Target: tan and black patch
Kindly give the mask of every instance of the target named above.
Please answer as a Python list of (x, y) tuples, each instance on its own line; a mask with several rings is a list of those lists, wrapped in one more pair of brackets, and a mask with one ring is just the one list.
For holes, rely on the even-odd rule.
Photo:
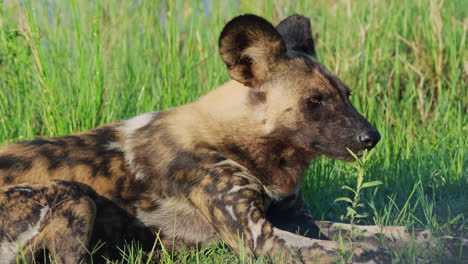
[(0, 263), (13, 263), (25, 256), (27, 261), (31, 261), (37, 251), (45, 247), (59, 263), (79, 263), (85, 261), (87, 249), (94, 223), (96, 209), (94, 201), (87, 195), (93, 193), (90, 189), (73, 182), (57, 181), (51, 181), (42, 183), (16, 185), (11, 187), (0, 188)]

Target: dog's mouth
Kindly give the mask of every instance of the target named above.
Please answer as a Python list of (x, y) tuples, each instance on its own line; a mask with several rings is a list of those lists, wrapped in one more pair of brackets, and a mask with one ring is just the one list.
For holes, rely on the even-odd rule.
[[(356, 158), (350, 154), (343, 154), (339, 155), (327, 153), (323, 153), (323, 155), (329, 158), (338, 160), (346, 162), (352, 162), (356, 161)], [(363, 152), (359, 152), (354, 154), (359, 158), (361, 158), (363, 154)]]
[(352, 150), (352, 151), (355, 156), (352, 155), (346, 148), (342, 151), (330, 151), (330, 149), (319, 144), (315, 143), (313, 143), (311, 147), (313, 149), (318, 153), (329, 158), (343, 161), (348, 162), (352, 162), (356, 160), (355, 155), (357, 158), (361, 158), (364, 154), (364, 150), (355, 150), (357, 151)]
[[(350, 154), (346, 155), (331, 155), (323, 154), (326, 156), (330, 158), (339, 160), (347, 162), (352, 162), (356, 161), (356, 158)], [(360, 152), (354, 153), (357, 158), (361, 158), (363, 155), (363, 151), (358, 151)]]

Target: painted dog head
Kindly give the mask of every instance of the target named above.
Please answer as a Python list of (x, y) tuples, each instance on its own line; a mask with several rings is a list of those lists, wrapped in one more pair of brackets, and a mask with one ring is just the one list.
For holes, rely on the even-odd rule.
[(282, 141), (313, 156), (322, 155), (341, 160), (349, 161), (354, 159), (347, 149), (359, 155), (366, 149), (372, 149), (380, 139), (380, 133), (363, 116), (358, 113), (349, 100), (350, 90), (340, 80), (317, 60), (309, 20), (299, 15), (290, 16), (281, 22), (276, 28), (266, 20), (254, 15), (242, 15), (231, 20), (222, 31), (219, 41), (220, 52), (223, 60), (227, 66), (230, 77), (250, 88), (247, 103), (252, 115), (258, 122), (260, 129), (259, 136), (266, 138), (281, 135)]

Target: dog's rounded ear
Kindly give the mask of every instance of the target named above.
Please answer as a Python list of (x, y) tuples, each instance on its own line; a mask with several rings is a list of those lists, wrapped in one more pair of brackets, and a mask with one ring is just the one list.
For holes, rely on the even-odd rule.
[(226, 24), (220, 36), (219, 43), (220, 53), (223, 60), (227, 66), (230, 77), (250, 87), (255, 87), (267, 79), (271, 69), (278, 61), (287, 56), (286, 46), (281, 36), (272, 24), (260, 17), (254, 15), (246, 14), (235, 18)]
[(316, 57), (316, 55), (313, 38), (312, 36), (310, 20), (306, 17), (296, 14), (288, 17), (281, 21), (277, 27), (278, 32), (280, 33), (285, 42), (288, 49), (307, 54), (311, 56)]

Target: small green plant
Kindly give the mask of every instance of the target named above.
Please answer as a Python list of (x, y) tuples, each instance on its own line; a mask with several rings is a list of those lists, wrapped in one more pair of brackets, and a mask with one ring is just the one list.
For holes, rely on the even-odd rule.
[(364, 212), (358, 212), (359, 208), (364, 208), (364, 203), (361, 202), (361, 191), (366, 188), (374, 187), (382, 184), (382, 181), (376, 181), (364, 182), (364, 178), (366, 170), (370, 164), (370, 158), (373, 152), (369, 152), (365, 151), (362, 157), (360, 158), (354, 153), (348, 149), (348, 150), (355, 159), (357, 161), (352, 165), (354, 172), (357, 176), (356, 181), (356, 188), (347, 185), (343, 185), (341, 189), (350, 190), (353, 194), (353, 198), (345, 197), (340, 197), (334, 200), (337, 202), (342, 201), (348, 203), (346, 210), (346, 215), (343, 215), (340, 217), (342, 221), (349, 220), (351, 227), (351, 237), (357, 234), (354, 233), (355, 229), (354, 227), (358, 220), (368, 217), (368, 213)]
[(344, 227), (336, 227), (334, 228), (341, 229), (347, 233), (345, 240), (340, 234), (338, 240), (340, 248), (336, 251), (341, 257), (340, 263), (350, 263), (356, 247), (353, 245), (349, 246), (345, 241), (351, 242), (355, 238), (361, 235), (363, 231), (355, 227), (356, 223), (360, 220), (368, 217), (368, 213), (364, 212), (360, 212), (360, 208), (364, 208), (364, 203), (361, 202), (361, 191), (366, 188), (374, 187), (382, 184), (382, 181), (374, 181), (364, 182), (364, 179), (366, 170), (370, 165), (370, 157), (372, 156), (372, 152), (365, 151), (360, 159), (355, 153), (348, 149), (351, 154), (355, 158), (356, 162), (352, 164), (353, 171), (352, 173), (356, 175), (356, 188), (343, 184), (342, 189), (352, 191), (353, 197), (351, 198), (345, 196), (335, 199), (335, 203), (342, 201), (348, 203), (346, 210), (346, 215), (341, 215), (340, 219), (343, 221), (349, 220), (351, 228), (349, 230)]

